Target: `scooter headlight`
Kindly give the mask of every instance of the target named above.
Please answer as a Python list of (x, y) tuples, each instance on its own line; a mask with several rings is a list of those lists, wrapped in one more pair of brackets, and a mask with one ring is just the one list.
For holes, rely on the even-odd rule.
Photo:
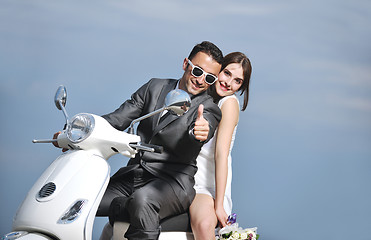
[(70, 141), (74, 143), (78, 143), (86, 139), (90, 135), (94, 128), (95, 121), (93, 116), (89, 114), (78, 114), (71, 119), (67, 127), (67, 136)]

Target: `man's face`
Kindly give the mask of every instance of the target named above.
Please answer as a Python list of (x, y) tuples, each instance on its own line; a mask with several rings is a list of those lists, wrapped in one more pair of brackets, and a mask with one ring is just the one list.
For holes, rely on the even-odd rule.
[[(188, 64), (188, 59), (185, 59), (183, 63), (183, 70), (185, 71), (181, 80), (180, 79), (179, 88), (188, 92), (189, 94), (196, 95), (207, 90), (210, 85), (205, 82), (205, 76), (204, 74), (199, 77), (196, 77), (191, 74), (192, 66)], [(209, 73), (215, 75), (213, 76), (218, 76), (219, 72), (221, 68), (221, 65), (208, 55), (202, 52), (198, 52), (192, 59), (190, 59), (194, 66), (200, 67), (205, 73)]]

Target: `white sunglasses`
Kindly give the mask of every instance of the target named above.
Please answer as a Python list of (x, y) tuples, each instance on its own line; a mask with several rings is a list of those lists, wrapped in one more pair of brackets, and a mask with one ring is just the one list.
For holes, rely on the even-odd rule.
[(199, 77), (203, 75), (205, 75), (205, 82), (210, 85), (212, 85), (219, 78), (214, 75), (206, 72), (201, 68), (197, 66), (194, 66), (190, 60), (188, 58), (188, 63), (190, 64), (192, 68), (191, 73), (194, 77)]

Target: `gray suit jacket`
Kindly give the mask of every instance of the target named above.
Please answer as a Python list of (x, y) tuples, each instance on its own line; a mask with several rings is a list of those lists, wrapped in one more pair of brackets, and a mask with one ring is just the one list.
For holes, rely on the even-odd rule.
[[(191, 96), (191, 106), (188, 112), (179, 117), (171, 114), (166, 117), (160, 124), (158, 124), (161, 114), (157, 114), (140, 122), (137, 129), (137, 133), (143, 142), (163, 146), (163, 153), (157, 153), (144, 152), (136, 154), (136, 157), (130, 160), (127, 166), (120, 169), (112, 176), (112, 179), (118, 178), (136, 168), (141, 166), (156, 176), (165, 179), (169, 181), (185, 209), (189, 206), (194, 197), (194, 175), (197, 170), (196, 163), (196, 159), (204, 142), (198, 142), (190, 132), (192, 130), (197, 117), (197, 111), (200, 104), (204, 104), (204, 117), (209, 123), (210, 130), (208, 140), (212, 137), (221, 118), (221, 112), (219, 108), (207, 93), (205, 92), (195, 96)], [(124, 130), (129, 126), (132, 120), (151, 112), (164, 106), (164, 101), (167, 93), (176, 87), (178, 80), (172, 79), (152, 79), (133, 94), (130, 99), (124, 102), (118, 109), (111, 113), (103, 116), (115, 129)]]

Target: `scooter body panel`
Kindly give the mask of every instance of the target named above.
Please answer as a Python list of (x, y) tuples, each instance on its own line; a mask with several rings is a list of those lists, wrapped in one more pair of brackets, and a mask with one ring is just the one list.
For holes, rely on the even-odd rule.
[[(58, 147), (71, 149), (59, 156), (43, 173), (30, 190), (17, 212), (13, 220), (13, 232), (7, 234), (2, 238), (7, 239), (42, 240), (62, 240), (79, 239), (91, 240), (94, 220), (98, 207), (107, 187), (110, 177), (110, 168), (106, 160), (118, 153), (128, 157), (133, 157), (140, 151), (161, 152), (161, 146), (152, 146), (142, 143), (140, 137), (132, 132), (126, 133), (113, 128), (104, 118), (96, 115), (83, 113), (75, 115), (72, 119), (69, 118), (65, 108), (67, 94), (64, 86), (60, 86), (56, 93), (54, 101), (58, 109), (63, 111), (66, 121), (66, 127), (56, 138), (48, 140), (34, 140), (33, 143), (57, 143)], [(190, 105), (189, 94), (177, 92), (174, 94), (168, 94), (167, 100), (168, 110), (175, 111), (178, 115), (187, 110)], [(132, 131), (134, 123), (159, 113), (165, 108), (158, 110), (134, 120), (130, 126)], [(189, 233), (183, 233), (183, 236), (189, 236)], [(173, 239), (177, 238), (174, 234)]]
[[(60, 156), (51, 164), (37, 181), (28, 193), (25, 199), (21, 205), (13, 221), (13, 230), (23, 230), (31, 232), (39, 232), (51, 235), (60, 239), (91, 239), (91, 236), (95, 214), (109, 181), (110, 173), (110, 168), (106, 160), (101, 157), (85, 151), (68, 151)], [(84, 201), (81, 211), (73, 221), (68, 221), (62, 222), (61, 218), (79, 200)]]
[(49, 237), (39, 233), (27, 233), (23, 232), (21, 233), (17, 232), (13, 232), (4, 236), (5, 239), (9, 239), (26, 240), (53, 240), (53, 239)]

